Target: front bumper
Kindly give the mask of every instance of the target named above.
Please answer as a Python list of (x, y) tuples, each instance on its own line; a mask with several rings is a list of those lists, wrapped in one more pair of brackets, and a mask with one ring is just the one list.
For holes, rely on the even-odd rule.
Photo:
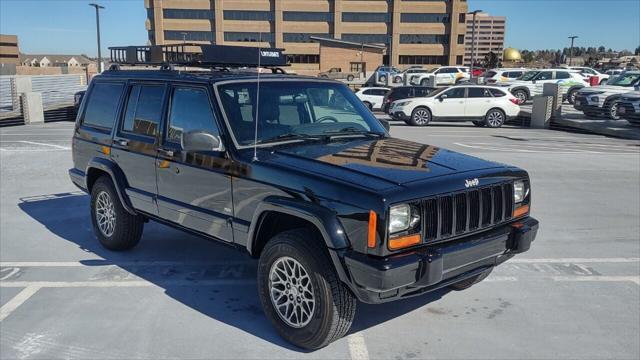
[(435, 244), (407, 253), (384, 258), (377, 258), (350, 251), (340, 255), (346, 273), (349, 278), (349, 285), (359, 299), (367, 303), (381, 303), (423, 294), (480, 274), (518, 254), (529, 250), (531, 242), (535, 239), (539, 225), (536, 219), (528, 217), (512, 223), (478, 234), (445, 243)]
[(411, 115), (407, 115), (404, 111), (405, 110), (401, 109), (392, 108), (389, 113), (390, 116), (395, 120), (402, 120), (404, 121), (409, 119)]

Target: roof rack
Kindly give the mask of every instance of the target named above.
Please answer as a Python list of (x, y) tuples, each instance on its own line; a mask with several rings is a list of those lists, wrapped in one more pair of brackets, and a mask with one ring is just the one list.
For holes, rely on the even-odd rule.
[(133, 66), (144, 66), (173, 65), (199, 67), (214, 68), (248, 67), (263, 67), (270, 68), (288, 66), (286, 56), (280, 48), (265, 48), (223, 45), (206, 45), (191, 43), (182, 43), (184, 44), (166, 45), (136, 46), (110, 47), (111, 62), (115, 64)]

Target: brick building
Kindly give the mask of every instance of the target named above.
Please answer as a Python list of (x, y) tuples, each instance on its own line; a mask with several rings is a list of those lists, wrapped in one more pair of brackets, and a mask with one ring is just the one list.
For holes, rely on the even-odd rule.
[[(475, 57), (476, 61), (482, 61), (485, 55), (491, 52), (495, 53), (502, 62), (506, 25), (506, 17), (502, 16), (492, 16), (486, 13), (479, 13), (476, 15), (475, 52)], [(468, 15), (467, 20), (465, 47), (465, 53), (464, 64), (471, 65), (473, 19), (473, 15)]]

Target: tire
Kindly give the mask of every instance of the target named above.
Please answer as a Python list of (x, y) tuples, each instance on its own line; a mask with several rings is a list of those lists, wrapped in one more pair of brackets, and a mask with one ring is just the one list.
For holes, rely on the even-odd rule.
[(118, 251), (130, 249), (137, 245), (141, 238), (143, 232), (144, 222), (144, 218), (139, 215), (132, 215), (123, 208), (113, 183), (111, 179), (105, 175), (96, 180), (92, 188), (90, 205), (91, 211), (91, 217), (94, 231), (98, 239), (103, 246), (108, 249)]
[(492, 268), (480, 274), (453, 284), (449, 286), (452, 290), (459, 291), (465, 290), (487, 278), (492, 271), (494, 269)]
[(354, 80), (354, 76), (352, 75), (348, 75), (346, 79), (348, 80), (346, 81), (352, 81)]
[(575, 98), (578, 90), (571, 90), (567, 95), (567, 102), (572, 105), (575, 104)]
[(366, 107), (370, 110), (373, 110), (373, 107), (371, 103), (367, 101), (363, 102), (365, 106), (368, 106)]
[(402, 77), (398, 77), (400, 76), (394, 78), (394, 83), (399, 83), (403, 81)]
[(324, 79), (328, 79), (330, 77), (328, 75), (322, 74), (324, 75), (320, 75), (319, 77)]
[(607, 83), (608, 79), (602, 79), (599, 84), (600, 85), (605, 85)]
[(622, 118), (621, 117), (618, 113), (618, 108), (619, 104), (618, 100), (613, 100), (609, 104), (605, 106), (606, 112), (606, 116), (610, 119), (615, 120), (619, 120)]
[(526, 91), (522, 90), (516, 90), (512, 92), (512, 96), (513, 95), (518, 99), (520, 104), (524, 104), (528, 99), (528, 95), (527, 95)]
[(482, 127), (486, 126), (486, 123), (482, 121), (472, 121), (473, 125), (477, 127)]
[(411, 116), (407, 121), (408, 124), (414, 126), (425, 126), (429, 124), (432, 118), (432, 115), (429, 109), (424, 107), (417, 107), (412, 111)]
[(506, 119), (505, 112), (499, 109), (495, 108), (488, 111), (485, 117), (485, 123), (487, 127), (492, 128), (500, 128), (504, 123)]
[[(315, 350), (323, 347), (345, 335), (350, 328), (354, 318), (357, 301), (350, 291), (338, 278), (328, 255), (324, 242), (308, 229), (294, 229), (277, 234), (265, 246), (258, 263), (258, 291), (265, 314), (280, 335), (289, 342), (304, 349)], [(299, 290), (293, 290), (295, 284), (300, 285), (304, 297), (313, 300), (313, 304), (304, 306), (311, 316), (307, 317), (301, 312), (291, 313), (288, 319), (286, 313), (283, 316), (273, 303), (282, 298), (282, 294), (287, 300), (287, 295), (281, 293), (288, 290), (290, 299), (296, 301)], [(298, 266), (296, 274), (306, 273), (308, 281), (304, 286), (304, 274), (296, 277), (286, 271), (276, 271), (288, 264)], [(292, 287), (272, 285), (272, 279), (283, 280)], [(274, 301), (275, 291), (280, 291), (280, 297)]]
[(420, 81), (420, 85), (423, 86), (427, 86), (427, 81), (426, 79), (423, 79)]
[(382, 75), (378, 78), (379, 82), (385, 83), (387, 79), (387, 76), (386, 75)]

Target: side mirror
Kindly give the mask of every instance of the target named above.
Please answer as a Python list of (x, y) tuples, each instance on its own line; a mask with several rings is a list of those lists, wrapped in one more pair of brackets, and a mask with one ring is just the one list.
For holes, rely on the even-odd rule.
[(390, 130), (390, 124), (388, 120), (384, 119), (379, 119), (379, 120), (382, 124), (383, 126), (386, 130), (388, 133)]
[(186, 152), (209, 151), (224, 151), (224, 147), (220, 138), (220, 137), (201, 130), (197, 130), (181, 134), (181, 143), (182, 149)]
[(537, 81), (536, 80), (532, 80), (532, 83), (535, 84), (536, 84)]
[(448, 98), (448, 95), (444, 94), (442, 95), (438, 98), (441, 103), (444, 99)]

